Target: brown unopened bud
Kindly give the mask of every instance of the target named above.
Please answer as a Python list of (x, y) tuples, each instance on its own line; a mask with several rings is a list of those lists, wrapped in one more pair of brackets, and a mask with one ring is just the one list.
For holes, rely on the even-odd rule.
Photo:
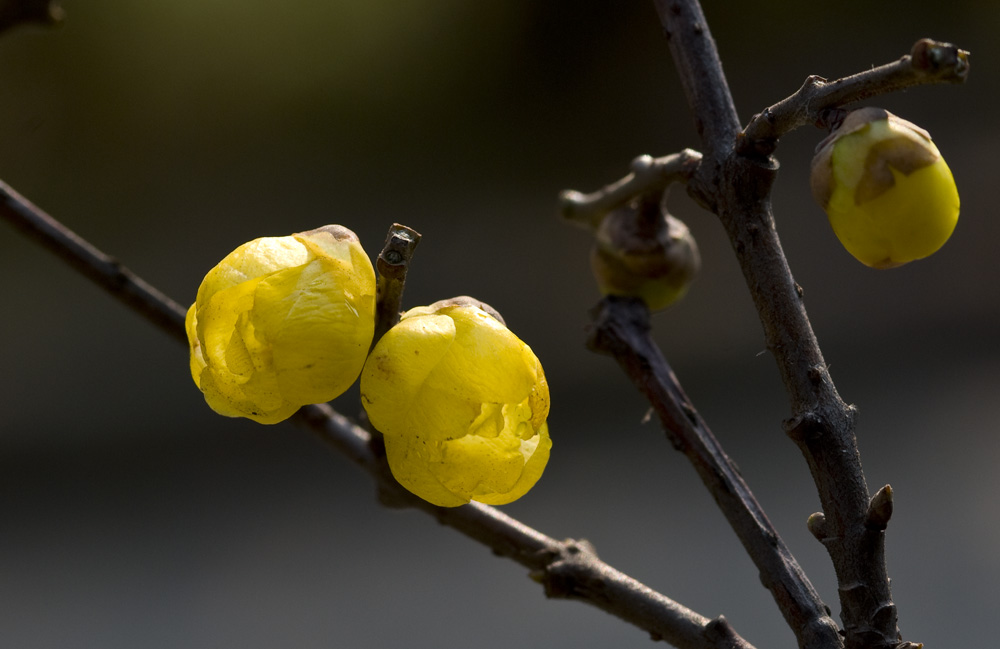
[(606, 215), (596, 233), (596, 242), (591, 255), (591, 265), (602, 294), (638, 297), (645, 301), (650, 310), (663, 309), (684, 295), (700, 266), (700, 256), (694, 239), (686, 225), (666, 212), (658, 202), (637, 200)]

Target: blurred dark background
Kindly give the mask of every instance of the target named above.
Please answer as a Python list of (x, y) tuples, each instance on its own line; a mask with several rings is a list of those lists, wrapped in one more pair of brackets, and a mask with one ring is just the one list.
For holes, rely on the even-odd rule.
[[(637, 154), (663, 155), (698, 144), (652, 3), (422, 0), (64, 1), (69, 19), (60, 29), (21, 28), (0, 38), (0, 178), (178, 301), (190, 303), (204, 273), (235, 246), (257, 236), (286, 234), (333, 222), (349, 226), (375, 254), (392, 221), (424, 233), (405, 298), (409, 307), (464, 293), (490, 302), (542, 359), (552, 388), (553, 459), (536, 489), (504, 510), (556, 537), (588, 538), (606, 561), (707, 616), (722, 614), (760, 648), (795, 645), (755, 570), (682, 456), (674, 452), (614, 364), (583, 349), (587, 312), (598, 296), (587, 271), (588, 235), (555, 218), (556, 195), (565, 187), (589, 191), (621, 177)], [(22, 648), (301, 647), (647, 647), (646, 635), (585, 604), (547, 601), (523, 569), (416, 513), (379, 508), (368, 476), (297, 428), (223, 419), (210, 412), (189, 377), (185, 351), (6, 224), (0, 228), (0, 646)], [(796, 90), (809, 73), (834, 78), (896, 59), (923, 36), (952, 41), (972, 51), (972, 73), (965, 87), (920, 87), (877, 102), (931, 131), (957, 178), (964, 210), (952, 240), (935, 256), (889, 272), (864, 268), (841, 248), (808, 193), (807, 165), (821, 132), (803, 129), (784, 138), (774, 200), (779, 231), (840, 393), (860, 408), (859, 441), (871, 489), (891, 482), (898, 498), (886, 541), (903, 636), (931, 647), (987, 645), (1000, 577), (1000, 436), (1000, 367), (995, 154), (999, 4), (980, 1), (803, 3), (779, 2), (706, 4), (742, 120)], [(689, 224), (701, 247), (705, 268), (686, 299), (655, 318), (656, 335), (685, 386), (830, 606), (840, 614), (829, 560), (804, 523), (819, 506), (803, 461), (780, 427), (789, 409), (722, 227), (677, 191), (670, 208)], [(347, 415), (359, 410), (353, 390), (334, 404)]]

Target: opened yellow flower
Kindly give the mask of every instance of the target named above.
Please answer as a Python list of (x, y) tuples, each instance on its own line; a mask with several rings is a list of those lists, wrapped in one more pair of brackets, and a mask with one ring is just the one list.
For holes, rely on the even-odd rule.
[(362, 402), (373, 426), (384, 434), (388, 463), (397, 481), (411, 492), (438, 506), (457, 506), (473, 500), (493, 505), (509, 503), (525, 494), (540, 477), (547, 462), (551, 445), (546, 422), (549, 409), (549, 393), (542, 367), (531, 349), (507, 329), (492, 309), (469, 298), (458, 298), (407, 311), (373, 349), (361, 377)]
[(825, 210), (836, 235), (848, 251), (864, 264), (877, 268), (890, 268), (929, 256), (943, 246), (955, 228), (959, 213), (959, 197), (951, 171), (926, 131), (879, 108), (865, 108), (850, 113), (839, 128), (819, 146), (812, 164), (811, 183), (813, 195)]
[(259, 238), (237, 248), (206, 275), (186, 319), (192, 376), (208, 403), (219, 415), (246, 417), (265, 424), (279, 423), (304, 405), (328, 401), (340, 395), (358, 379), (374, 334), (375, 278), (373, 267), (354, 232), (338, 225), (331, 225), (289, 236)]

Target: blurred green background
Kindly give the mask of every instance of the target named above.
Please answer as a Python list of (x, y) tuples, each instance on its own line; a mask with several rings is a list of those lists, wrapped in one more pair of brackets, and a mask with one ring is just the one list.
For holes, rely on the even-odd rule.
[[(699, 146), (652, 3), (421, 0), (65, 1), (69, 19), (60, 29), (21, 28), (0, 38), (0, 178), (175, 299), (190, 303), (204, 273), (235, 246), (257, 236), (289, 234), (334, 221), (352, 228), (373, 255), (394, 220), (423, 233), (405, 298), (409, 307), (467, 293), (493, 304), (542, 360), (552, 388), (553, 459), (537, 488), (505, 510), (557, 538), (588, 538), (609, 563), (705, 615), (723, 614), (757, 647), (795, 646), (768, 593), (684, 458), (675, 453), (613, 362), (583, 349), (587, 312), (598, 296), (588, 272), (588, 235), (555, 218), (556, 194), (565, 187), (589, 191), (623, 176), (632, 157)], [(290, 424), (267, 427), (214, 416), (189, 378), (185, 351), (5, 223), (0, 226), (0, 407), (0, 646), (21, 648), (232, 647), (648, 647), (646, 635), (584, 604), (548, 601), (522, 570), (420, 514), (380, 509), (367, 476)], [(891, 482), (898, 500), (886, 543), (903, 636), (931, 647), (987, 645), (1000, 577), (1000, 437), (1000, 367), (995, 156), (999, 4), (980, 1), (802, 3), (777, 0), (764, 4), (709, 2), (705, 8), (743, 119), (796, 90), (808, 74), (839, 77), (899, 58), (921, 36), (950, 40), (972, 51), (972, 73), (966, 86), (917, 88), (876, 102), (931, 131), (957, 178), (964, 209), (952, 241), (930, 259), (884, 273), (863, 267), (843, 250), (808, 193), (808, 162), (822, 132), (803, 129), (784, 138), (774, 202), (779, 231), (840, 393), (860, 408), (859, 442), (871, 490)], [(819, 506), (804, 463), (780, 427), (788, 406), (723, 229), (677, 190), (670, 208), (687, 222), (701, 246), (704, 269), (685, 301), (654, 317), (655, 333), (683, 384), (836, 614), (836, 587), (824, 549), (806, 532), (805, 519)], [(353, 390), (334, 404), (347, 415), (359, 410)]]

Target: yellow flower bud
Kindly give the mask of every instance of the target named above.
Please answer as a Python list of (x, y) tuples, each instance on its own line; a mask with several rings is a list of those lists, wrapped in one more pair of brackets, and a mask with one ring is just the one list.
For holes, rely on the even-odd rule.
[(839, 128), (820, 144), (812, 163), (811, 180), (812, 193), (826, 212), (836, 235), (847, 250), (864, 264), (877, 268), (892, 268), (930, 255), (944, 245), (955, 228), (959, 213), (959, 196), (950, 170), (926, 131), (881, 109), (865, 108), (850, 113)]
[(700, 266), (700, 255), (695, 241), (688, 228), (683, 222), (662, 210), (658, 201), (637, 200), (606, 215), (597, 230), (595, 244), (591, 254), (591, 266), (602, 294), (640, 297), (652, 311), (660, 310), (680, 299), (685, 294)]
[(206, 275), (186, 318), (192, 376), (208, 403), (219, 415), (247, 417), (265, 425), (280, 422), (304, 405), (329, 401), (344, 392), (359, 376), (373, 337), (375, 308), (375, 273), (354, 232), (336, 224), (289, 236), (260, 238), (238, 247)]
[(388, 463), (397, 482), (418, 496), (438, 506), (458, 506), (473, 500), (492, 505), (507, 504), (525, 494), (541, 476), (549, 456), (551, 444), (546, 423), (549, 407), (549, 393), (542, 367), (531, 349), (488, 312), (493, 310), (469, 298), (457, 298), (410, 310), (374, 347), (361, 376), (361, 400), (374, 427), (384, 435)]

